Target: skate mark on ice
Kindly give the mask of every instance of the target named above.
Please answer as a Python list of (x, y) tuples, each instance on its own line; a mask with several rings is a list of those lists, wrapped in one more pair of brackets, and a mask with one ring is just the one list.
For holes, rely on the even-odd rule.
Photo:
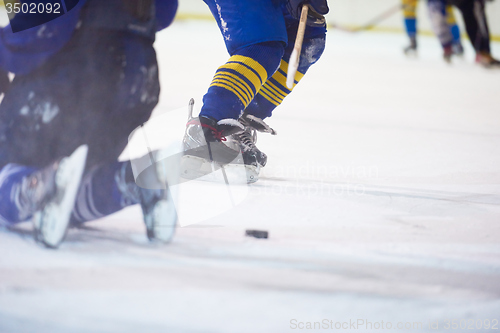
[(270, 182), (289, 183), (291, 188), (294, 184), (300, 184), (319, 185), (323, 184), (343, 186), (352, 185), (358, 185), (364, 187), (363, 195), (380, 196), (397, 197), (413, 199), (418, 199), (440, 201), (446, 201), (456, 203), (481, 204), (496, 206), (500, 206), (500, 195), (480, 193), (456, 192), (437, 190), (429, 190), (416, 188), (389, 186), (372, 185), (368, 184), (348, 182), (338, 182), (325, 180), (309, 179), (291, 179), (276, 177), (260, 177), (261, 182), (252, 186), (257, 188), (262, 187), (266, 187), (266, 182)]

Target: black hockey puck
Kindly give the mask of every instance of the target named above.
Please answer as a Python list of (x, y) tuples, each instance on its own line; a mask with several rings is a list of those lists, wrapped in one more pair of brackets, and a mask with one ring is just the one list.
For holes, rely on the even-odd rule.
[(268, 237), (268, 231), (254, 230), (246, 230), (246, 236), (251, 237), (253, 237), (261, 239), (267, 239)]

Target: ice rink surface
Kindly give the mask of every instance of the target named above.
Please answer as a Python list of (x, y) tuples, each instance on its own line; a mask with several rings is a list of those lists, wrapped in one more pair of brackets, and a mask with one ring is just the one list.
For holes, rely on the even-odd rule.
[[(419, 58), (406, 58), (401, 51), (406, 42), (404, 35), (375, 33), (348, 34), (332, 30), (329, 35), (325, 54), (268, 122), (280, 134), (275, 137), (260, 135), (259, 146), (270, 158), (259, 182), (251, 186), (241, 204), (207, 220), (178, 229), (173, 245), (153, 247), (146, 242), (139, 206), (70, 231), (67, 240), (58, 251), (44, 250), (33, 243), (30, 223), (11, 230), (0, 229), (0, 332), (177, 332), (202, 333), (336, 331), (369, 331), (399, 331), (426, 332), (473, 331), (482, 323), (484, 333), (500, 329), (500, 82), (500, 70), (486, 70), (473, 64), (473, 52), (466, 40), (466, 57), (445, 65), (438, 42), (432, 37), (421, 37)], [(228, 59), (215, 22), (178, 22), (158, 36), (157, 44), (163, 94), (157, 112), (182, 109), (193, 96), (199, 105), (217, 67)], [(219, 197), (208, 191), (184, 205), (201, 212)], [(261, 240), (243, 237), (247, 228), (269, 230), (270, 239)], [(500, 57), (500, 44), (493, 44), (493, 54)], [(308, 322), (317, 329), (306, 330)]]

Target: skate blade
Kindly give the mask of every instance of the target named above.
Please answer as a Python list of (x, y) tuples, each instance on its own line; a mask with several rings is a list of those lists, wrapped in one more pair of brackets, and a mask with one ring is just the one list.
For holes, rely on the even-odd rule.
[(88, 151), (88, 146), (82, 145), (74, 151), (72, 155), (61, 160), (56, 175), (56, 184), (57, 190), (55, 198), (45, 206), (43, 210), (34, 214), (33, 221), (35, 228), (35, 237), (36, 241), (49, 248), (57, 248), (63, 240), (66, 235), (70, 219), (85, 166), (86, 159)]
[(186, 179), (225, 183), (225, 180), (223, 171), (225, 172), (227, 179), (230, 184), (247, 184), (254, 183), (259, 180), (260, 167), (250, 166), (252, 165), (234, 164), (227, 164), (217, 170), (213, 170), (212, 162), (205, 160), (205, 159), (193, 156), (186, 155), (182, 157), (181, 164), (181, 177)]

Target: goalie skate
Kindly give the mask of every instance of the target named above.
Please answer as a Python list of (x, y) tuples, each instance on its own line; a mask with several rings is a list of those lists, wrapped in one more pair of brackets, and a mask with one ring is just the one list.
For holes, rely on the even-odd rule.
[(175, 231), (177, 223), (177, 214), (175, 204), (169, 190), (145, 190), (141, 189), (140, 194), (140, 202), (141, 206), (148, 239), (152, 242), (168, 243), (172, 241)]
[(71, 156), (64, 158), (47, 168), (31, 176), (29, 180), (36, 187), (42, 187), (53, 188), (50, 196), (44, 204), (42, 208), (33, 215), (33, 220), (35, 236), (35, 240), (40, 243), (49, 248), (57, 248), (63, 240), (67, 232), (71, 213), (73, 209), (77, 193), (84, 170), (88, 149), (87, 145), (82, 145), (74, 151)]
[(170, 156), (169, 152), (160, 150), (156, 152), (155, 156), (156, 162), (154, 165), (154, 172), (158, 182), (165, 188), (154, 190), (150, 190), (140, 189), (140, 200), (144, 222), (146, 226), (148, 239), (153, 242), (170, 243), (174, 236), (177, 224), (178, 218), (175, 202), (175, 198), (177, 195), (176, 189), (169, 185), (179, 184), (179, 160), (176, 154), (173, 160), (167, 158)]

